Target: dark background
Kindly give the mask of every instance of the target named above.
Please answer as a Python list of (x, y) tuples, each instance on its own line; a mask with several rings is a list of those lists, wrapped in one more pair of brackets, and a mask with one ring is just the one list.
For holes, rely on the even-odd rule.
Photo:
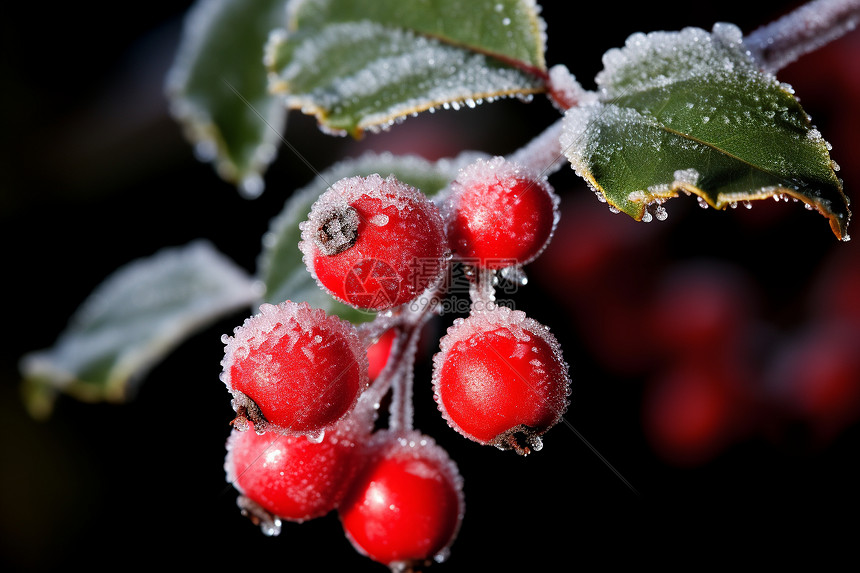
[[(145, 378), (134, 400), (122, 405), (88, 404), (61, 397), (51, 418), (38, 423), (27, 415), (20, 400), (17, 361), (23, 353), (50, 346), (84, 297), (119, 265), (201, 236), (253, 273), (262, 235), (291, 192), (313, 177), (304, 164), (285, 147), (268, 173), (266, 193), (248, 201), (196, 159), (166, 109), (162, 86), (189, 2), (140, 3), (122, 10), (56, 2), (2, 7), (0, 227), (6, 298), (0, 393), (0, 559), (14, 569), (177, 567), (213, 562), (221, 569), (248, 567), (384, 571), (352, 550), (334, 516), (286, 527), (279, 538), (266, 538), (237, 512), (234, 491), (223, 479), (223, 447), (232, 413), (227, 392), (218, 377), (223, 346), (218, 338), (243, 320), (244, 313), (222, 320), (180, 346)], [(837, 243), (825, 219), (796, 205), (762, 202), (750, 211), (701, 210), (684, 197), (668, 203), (669, 220), (644, 225), (610, 213), (567, 168), (552, 177), (570, 221), (591, 221), (593, 234), (568, 227), (530, 272), (531, 283), (515, 295), (517, 307), (552, 328), (564, 348), (573, 378), (573, 401), (566, 420), (547, 435), (544, 450), (526, 458), (469, 443), (445, 426), (433, 404), (428, 377), (433, 336), (416, 373), (416, 426), (447, 448), (466, 479), (467, 514), (450, 559), (438, 570), (546, 570), (596, 557), (615, 563), (652, 559), (639, 551), (645, 539), (666, 559), (679, 539), (708, 540), (715, 523), (764, 526), (774, 511), (793, 515), (783, 522), (803, 531), (813, 523), (798, 516), (807, 507), (856, 509), (858, 423), (785, 414), (779, 405), (779, 381), (765, 375), (774, 355), (815, 318), (813, 286), (835, 256), (857, 265), (859, 242)], [(741, 274), (755, 305), (734, 355), (752, 371), (744, 404), (728, 408), (733, 434), (695, 459), (677, 460), (650, 434), (642, 411), (668, 361), (666, 348), (655, 348), (648, 326), (655, 285), (673, 269), (700, 261)], [(318, 169), (367, 149), (422, 153), (433, 159), (468, 149), (509, 154), (559, 116), (543, 97), (530, 104), (512, 100), (411, 119), (389, 132), (356, 141), (323, 136), (310, 118), (291, 112), (284, 136)], [(622, 45), (629, 33), (732, 21), (748, 32), (778, 15), (792, 4), (728, 1), (716, 3), (655, 2), (623, 9), (609, 2), (571, 10), (565, 2), (543, 2), (548, 29), (548, 64), (563, 63), (590, 89), (604, 50)], [(860, 159), (857, 152), (860, 40), (857, 32), (787, 67), (778, 77), (794, 86), (802, 104), (833, 147), (847, 195), (855, 197), (860, 180)], [(569, 253), (590, 254), (608, 252), (594, 267), (564, 266)], [(565, 284), (585, 268), (606, 277), (607, 284)], [(714, 351), (699, 362), (716, 369), (726, 355)]]

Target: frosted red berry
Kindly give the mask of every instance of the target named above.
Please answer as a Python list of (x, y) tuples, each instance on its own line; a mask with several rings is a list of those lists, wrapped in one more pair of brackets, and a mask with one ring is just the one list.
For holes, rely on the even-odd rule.
[(355, 327), (349, 323), (306, 304), (287, 301), (279, 305), (263, 304), (260, 313), (246, 320), (242, 326), (236, 328), (232, 337), (224, 335), (225, 349), (221, 378), (233, 396), (233, 405), (238, 415), (234, 423), (241, 428), (250, 419), (259, 432), (271, 428), (294, 434), (313, 434), (330, 427), (348, 413), (367, 384), (367, 357)]
[(326, 291), (339, 300), (354, 307), (379, 311), (409, 302), (441, 278), (449, 252), (442, 218), (438, 207), (419, 191), (391, 176), (385, 179), (378, 175), (342, 179), (329, 188), (314, 204), (307, 220), (301, 224), (302, 240), (299, 245), (308, 269)]
[(560, 420), (569, 403), (570, 379), (558, 342), (545, 326), (529, 318), (522, 312), (503, 307), (497, 307), (493, 310), (473, 313), (466, 319), (457, 319), (440, 342), (440, 351), (434, 357), (433, 385), (435, 398), (441, 412), (452, 428), (471, 440), (524, 454), (541, 447), (540, 436)]
[(480, 267), (495, 269), (529, 263), (539, 255), (550, 241), (559, 217), (558, 198), (546, 178), (538, 176), (525, 168), (500, 157), (487, 160), (480, 159), (461, 170), (454, 182), (443, 207), (450, 246), (455, 255)]
[(430, 438), (415, 431), (394, 434), (383, 430), (374, 436), (366, 465), (357, 477), (350, 491), (338, 510), (346, 535), (357, 551), (376, 561), (394, 568), (411, 566), (433, 560), (440, 561), (444, 559), (459, 530), (465, 509), (462, 491), (462, 479), (455, 464), (444, 450)]
[(313, 441), (304, 436), (268, 432), (260, 435), (253, 431), (240, 431), (233, 429), (226, 446), (225, 468), (227, 479), (241, 494), (237, 502), (247, 516), (269, 535), (275, 535), (279, 532), (281, 520), (300, 522), (323, 516), (336, 508), (344, 496), (358, 466), (360, 449), (370, 434), (370, 429), (358, 420), (348, 418), (326, 433), (320, 441)]

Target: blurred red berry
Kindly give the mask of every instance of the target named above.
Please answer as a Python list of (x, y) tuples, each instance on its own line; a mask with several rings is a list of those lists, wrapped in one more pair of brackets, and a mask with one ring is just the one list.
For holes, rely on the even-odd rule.
[(736, 435), (739, 427), (745, 422), (743, 405), (737, 401), (739, 397), (735, 389), (739, 382), (734, 371), (702, 360), (687, 360), (681, 359), (659, 373), (646, 386), (646, 391), (643, 401), (643, 425), (650, 442), (659, 455), (671, 463), (682, 466), (694, 466), (708, 462), (721, 453)]

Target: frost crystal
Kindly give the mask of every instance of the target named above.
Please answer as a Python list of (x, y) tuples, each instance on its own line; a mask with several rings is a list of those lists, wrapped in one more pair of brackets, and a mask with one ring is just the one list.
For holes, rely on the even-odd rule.
[[(433, 108), (454, 109), (474, 106), (489, 99), (538, 91), (540, 87), (535, 79), (512, 67), (491, 65), (485, 55), (446, 44), (434, 38), (368, 21), (328, 24), (312, 37), (304, 38), (290, 54), (290, 59), (272, 80), (271, 88), (285, 92), (287, 106), (325, 117), (331, 129), (352, 129), (348, 123), (355, 121), (359, 129), (385, 129), (420, 111)], [(320, 61), (337, 62), (332, 70), (319, 71)], [(275, 54), (279, 47), (270, 45), (266, 52)], [(269, 41), (284, 42), (281, 37)]]
[(25, 378), (39, 380), (40, 386), (53, 397), (53, 392), (81, 382), (87, 383), (89, 391), (94, 398), (121, 400), (132, 394), (130, 383), (136, 382), (157, 362), (190, 334), (226, 313), (249, 305), (260, 293), (246, 273), (217, 251), (211, 243), (200, 240), (183, 247), (164, 249), (150, 257), (136, 260), (118, 269), (94, 291), (72, 318), (68, 326), (52, 348), (25, 355), (22, 359), (21, 368)]

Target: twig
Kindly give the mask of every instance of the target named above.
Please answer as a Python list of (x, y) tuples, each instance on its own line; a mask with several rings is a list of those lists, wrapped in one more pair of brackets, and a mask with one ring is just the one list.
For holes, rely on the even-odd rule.
[(860, 0), (813, 0), (771, 23), (761, 27), (746, 36), (744, 43), (754, 57), (766, 71), (774, 73), (782, 69), (802, 56), (815, 50), (855, 29), (860, 22)]

